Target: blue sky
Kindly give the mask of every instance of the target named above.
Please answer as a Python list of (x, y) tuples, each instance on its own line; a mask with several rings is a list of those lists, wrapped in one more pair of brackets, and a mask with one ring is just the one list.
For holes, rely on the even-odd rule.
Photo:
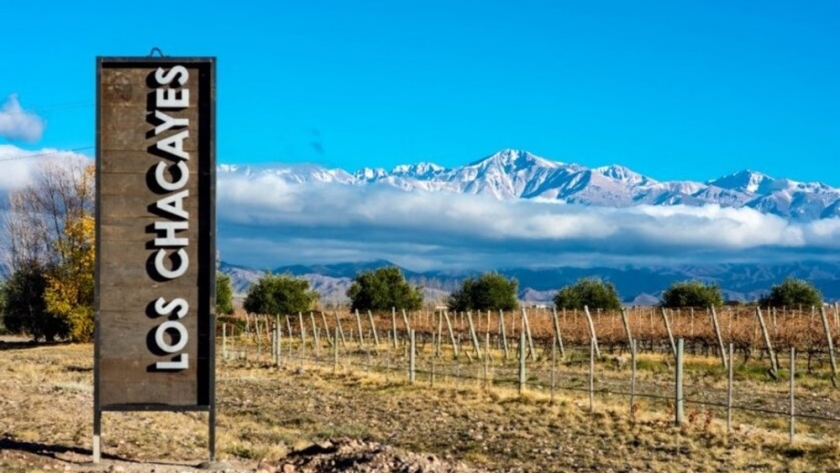
[(212, 55), (218, 57), (218, 156), (224, 163), (313, 162), (350, 169), (428, 160), (447, 166), (464, 164), (504, 148), (525, 149), (549, 158), (593, 166), (618, 163), (659, 179), (709, 179), (745, 168), (800, 180), (818, 180), (840, 187), (840, 173), (834, 172), (840, 149), (840, 2), (587, 1), (583, 2), (537, 1), (244, 1), (219, 4), (191, 1), (150, 4), (82, 1), (76, 2), (8, 2), (1, 7), (6, 43), (0, 74), (0, 101), (16, 93), (22, 107), (42, 117), (47, 125), (40, 141), (12, 143), (26, 149), (87, 147), (94, 144), (95, 56), (100, 55), (146, 55), (154, 45), (169, 55)]
[[(216, 5), (194, 1), (147, 4), (82, 0), (78, 2), (18, 2), (0, 7), (6, 43), (0, 74), (0, 195), (32, 180), (37, 159), (19, 159), (19, 148), (94, 151), (95, 57), (145, 55), (155, 46), (172, 56), (216, 56), (218, 60), (218, 156), (221, 163), (261, 164), (311, 162), (350, 170), (429, 160), (447, 166), (459, 166), (507, 148), (524, 149), (544, 157), (591, 166), (620, 164), (660, 180), (687, 179), (703, 181), (744, 169), (840, 187), (840, 49), (840, 2), (622, 1), (315, 1), (242, 1)], [(219, 245), (224, 261), (258, 267), (387, 259), (410, 269), (453, 268), (483, 269), (525, 265), (656, 264), (838, 259), (840, 217), (797, 223), (747, 208), (639, 206), (617, 209), (489, 199), (485, 196), (401, 191), (380, 187), (292, 185), (273, 175), (221, 175), (219, 183)]]

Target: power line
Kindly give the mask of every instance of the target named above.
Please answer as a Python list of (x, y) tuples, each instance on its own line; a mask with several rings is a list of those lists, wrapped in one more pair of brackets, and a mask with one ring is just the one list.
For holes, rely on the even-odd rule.
[(87, 101), (67, 102), (67, 103), (43, 106), (44, 107), (34, 106), (27, 107), (28, 110), (38, 113), (61, 111), (71, 110), (92, 107), (95, 102), (89, 100)]
[(88, 146), (84, 147), (76, 148), (65, 150), (55, 151), (26, 155), (0, 159), (0, 162), (14, 161), (18, 160), (43, 157), (61, 155), (70, 152), (78, 152), (93, 149), (96, 147), (94, 146)]

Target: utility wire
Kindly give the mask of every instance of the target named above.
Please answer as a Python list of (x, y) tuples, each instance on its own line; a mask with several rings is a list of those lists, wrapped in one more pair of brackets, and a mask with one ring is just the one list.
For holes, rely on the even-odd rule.
[(71, 110), (92, 107), (95, 102), (93, 101), (79, 101), (75, 102), (69, 102), (61, 104), (48, 105), (40, 107), (38, 105), (27, 107), (27, 111), (39, 113), (61, 111)]
[(96, 147), (94, 146), (87, 146), (85, 147), (75, 148), (71, 149), (33, 154), (0, 159), (0, 162), (4, 162), (43, 157), (52, 156), (63, 154), (70, 152), (78, 152), (93, 149)]
[[(87, 100), (83, 101), (68, 102), (40, 107), (36, 106), (27, 108), (28, 111), (39, 113), (50, 111), (60, 111), (84, 108), (94, 105), (94, 101)], [(38, 153), (7, 158), (0, 158), (0, 162), (16, 161), (26, 159), (53, 156), (69, 152), (79, 152), (96, 148), (93, 146), (87, 146), (72, 149)]]

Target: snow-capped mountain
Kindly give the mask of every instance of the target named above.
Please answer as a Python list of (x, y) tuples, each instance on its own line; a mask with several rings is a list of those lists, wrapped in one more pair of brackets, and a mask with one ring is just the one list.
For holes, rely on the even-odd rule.
[(525, 151), (507, 149), (463, 166), (447, 168), (431, 163), (400, 165), (390, 171), (380, 168), (365, 168), (353, 173), (340, 169), (329, 169), (313, 164), (302, 164), (265, 168), (246, 166), (220, 165), (219, 175), (233, 174), (253, 179), (268, 175), (290, 184), (322, 183), (359, 186), (372, 185), (386, 185), (409, 191), (449, 192), (488, 195), (500, 199), (547, 199), (573, 204), (614, 207), (625, 207), (644, 204), (653, 205), (680, 205), (697, 206), (717, 204), (723, 207), (751, 207), (761, 212), (801, 221), (840, 216), (840, 190), (821, 183), (804, 183), (786, 179), (777, 179), (755, 171), (745, 170), (705, 182), (683, 181), (659, 181), (618, 165), (590, 168), (577, 164), (549, 160)]
[(327, 169), (321, 166), (314, 164), (302, 163), (304, 164), (292, 164), (274, 167), (263, 167), (232, 165), (223, 164), (218, 166), (218, 174), (223, 175), (236, 175), (254, 179), (259, 177), (270, 176), (276, 177), (289, 184), (301, 184), (318, 182), (329, 183), (349, 184), (359, 182), (359, 177), (340, 169)]

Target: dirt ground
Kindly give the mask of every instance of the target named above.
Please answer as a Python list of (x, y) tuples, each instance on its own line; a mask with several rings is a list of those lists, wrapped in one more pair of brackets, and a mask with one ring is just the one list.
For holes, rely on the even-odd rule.
[[(402, 378), (343, 368), (338, 372), (310, 365), (269, 367), (262, 363), (239, 361), (219, 362), (217, 377), (218, 420), (217, 425), (217, 471), (312, 472), (540, 472), (547, 471), (602, 472), (742, 472), (786, 471), (840, 472), (840, 444), (832, 435), (804, 436), (791, 446), (782, 431), (765, 429), (743, 417), (728, 436), (719, 417), (702, 410), (691, 410), (686, 423), (676, 428), (667, 413), (641, 407), (635, 419), (629, 417), (625, 400), (597, 399), (595, 412), (590, 414), (585, 395), (559, 393), (552, 404), (545, 394), (498, 388), (484, 390), (477, 384), (408, 385)], [(0, 341), (0, 472), (171, 472), (192, 471), (207, 455), (206, 413), (106, 413), (103, 417), (103, 463), (90, 465), (92, 426), (92, 345), (33, 346)]]

